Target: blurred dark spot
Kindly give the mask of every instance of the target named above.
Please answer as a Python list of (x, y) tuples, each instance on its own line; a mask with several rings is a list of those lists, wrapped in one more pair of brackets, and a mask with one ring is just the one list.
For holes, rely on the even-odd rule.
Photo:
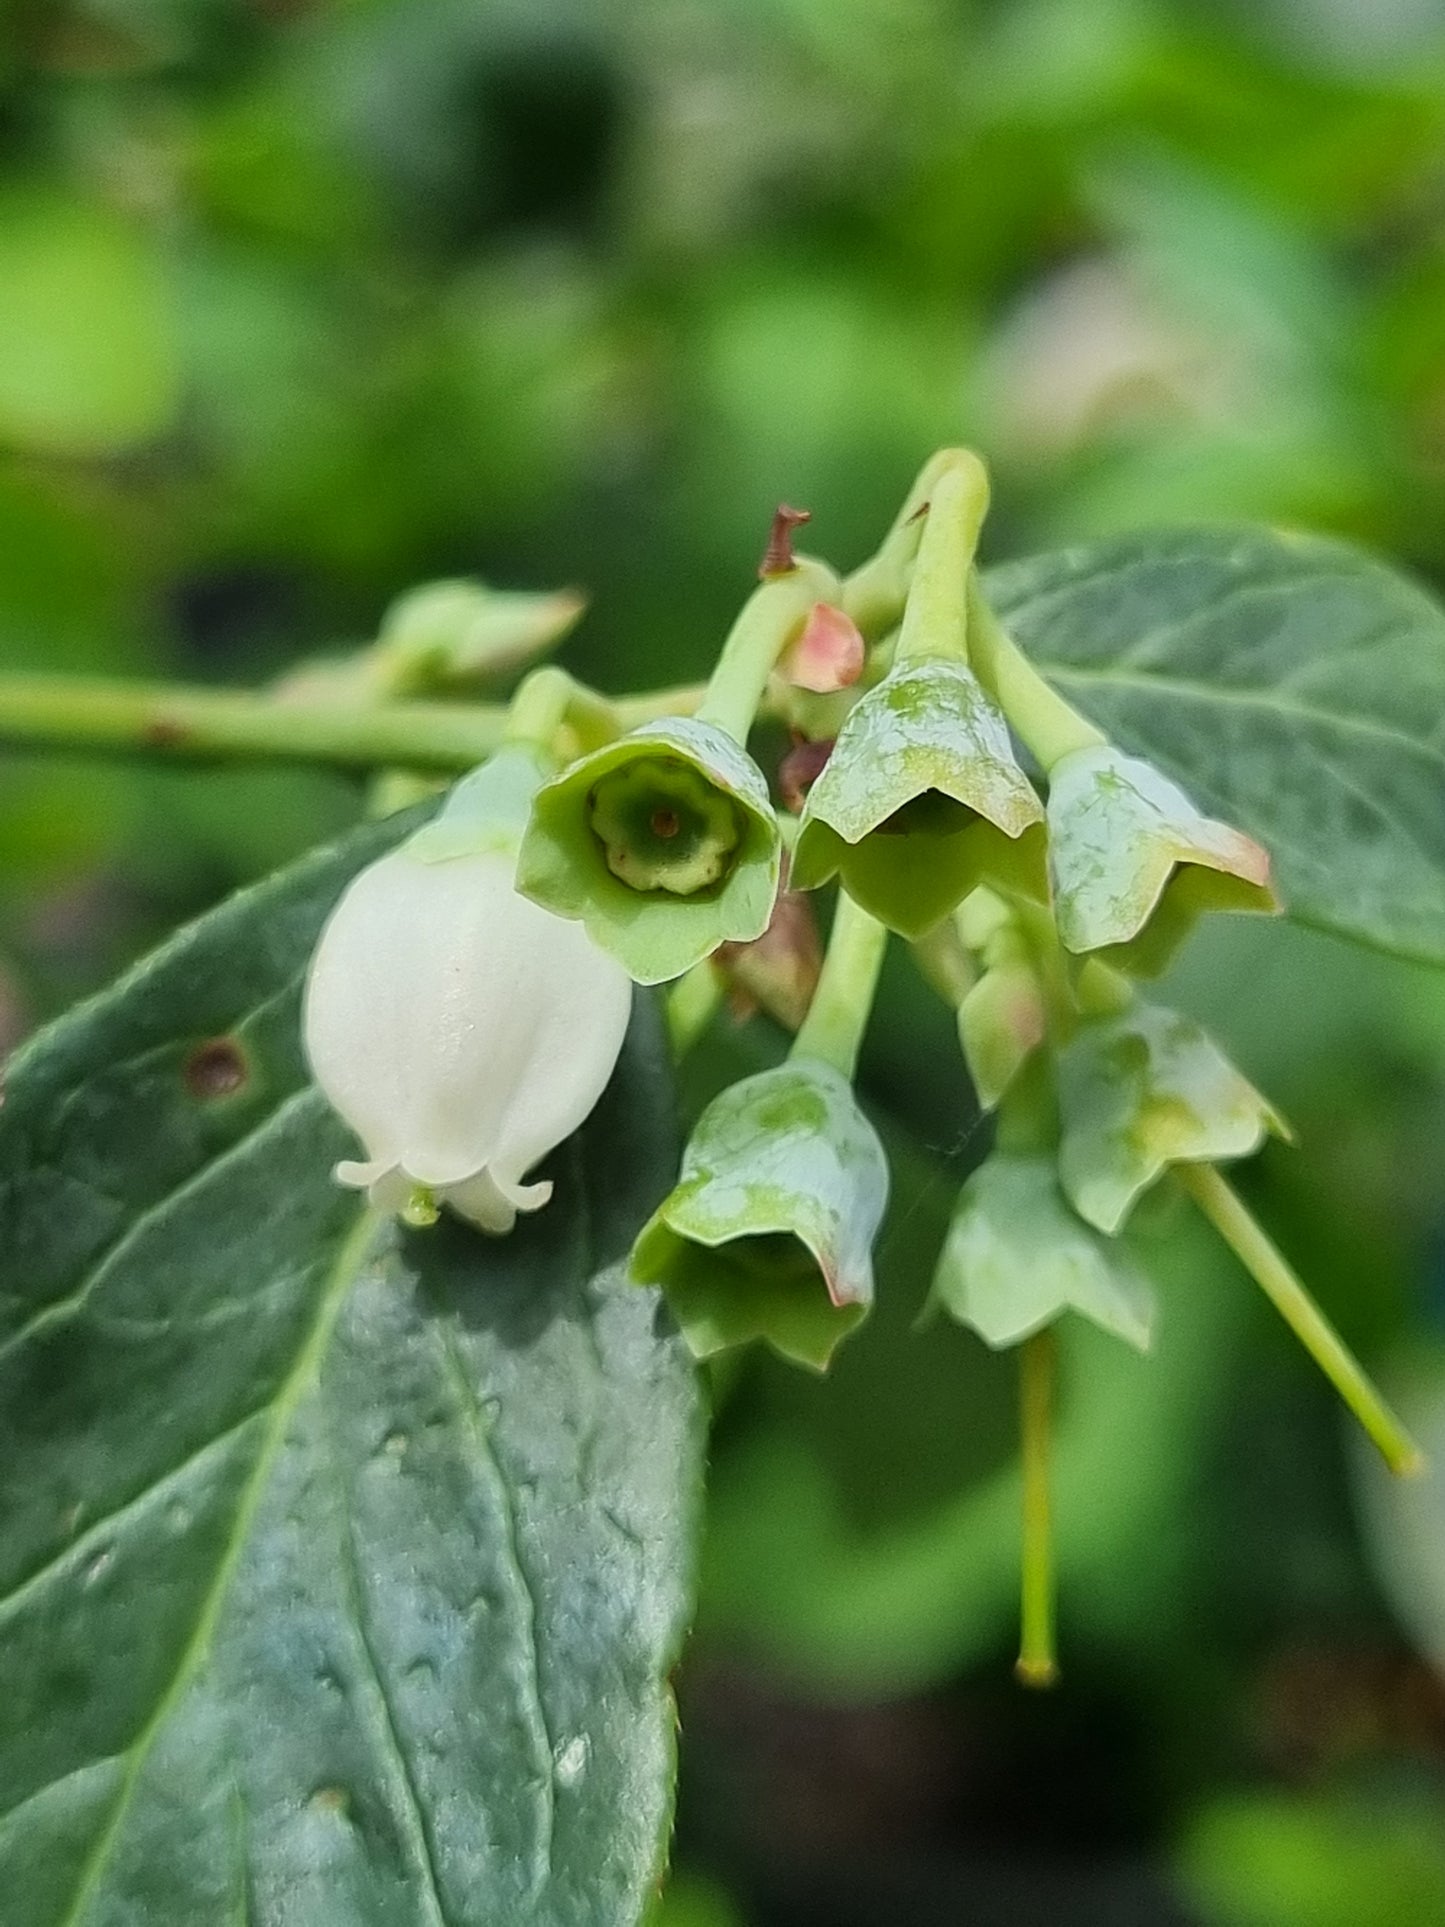
[(1269, 1656), (1257, 1684), (1254, 1711), (1255, 1736), (1266, 1766), (1286, 1780), (1313, 1784), (1375, 1759), (1404, 1755), (1437, 1762), (1445, 1757), (1445, 1686), (1426, 1662), (1403, 1646), (1372, 1640), (1320, 1639), (1294, 1641)]
[(228, 1037), (217, 1037), (198, 1045), (187, 1058), (184, 1070), (185, 1083), (192, 1096), (202, 1100), (227, 1096), (241, 1088), (248, 1079), (248, 1067), (243, 1052), (235, 1040)]
[(460, 157), (461, 202), (456, 211), (457, 240), (471, 241), (503, 228), (539, 228), (556, 233), (592, 234), (602, 227), (624, 119), (621, 82), (602, 50), (583, 44), (540, 41), (489, 50), (458, 89), (457, 108), (471, 152)]
[(173, 719), (162, 716), (158, 716), (147, 721), (143, 726), (142, 735), (146, 744), (152, 747), (165, 749), (175, 747), (184, 742), (188, 732), (183, 725)]
[(255, 563), (196, 574), (174, 585), (170, 611), (184, 651), (197, 659), (220, 660), (232, 659), (267, 649), (293, 636), (299, 630), (297, 585), (286, 572)]

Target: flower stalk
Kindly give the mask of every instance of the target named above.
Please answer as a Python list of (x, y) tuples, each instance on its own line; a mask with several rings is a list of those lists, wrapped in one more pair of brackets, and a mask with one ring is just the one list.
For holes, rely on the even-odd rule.
[(981, 529), (990, 502), (986, 472), (976, 458), (961, 458), (940, 475), (927, 506), (927, 514), (904, 611), (895, 662), (899, 665), (934, 658), (968, 662), (968, 607), (964, 586), (971, 577)]
[(797, 1033), (790, 1055), (817, 1058), (851, 1080), (872, 1006), (887, 941), (887, 929), (841, 890), (819, 981), (803, 1023)]
[(1028, 749), (1046, 771), (1071, 751), (1102, 746), (1108, 741), (1102, 732), (1070, 706), (1035, 668), (1006, 631), (987, 602), (975, 571), (968, 582), (968, 618), (972, 664)]
[(1413, 1477), (1424, 1470), (1424, 1456), (1285, 1259), (1223, 1177), (1212, 1165), (1192, 1164), (1175, 1167), (1178, 1181), (1256, 1280), (1378, 1448), (1393, 1473)]
[(778, 660), (817, 602), (834, 600), (839, 592), (838, 580), (831, 570), (816, 562), (801, 559), (785, 574), (769, 577), (751, 594), (730, 630), (696, 713), (696, 719), (722, 729), (740, 745), (745, 743)]
[(1056, 1338), (1048, 1327), (1025, 1339), (1020, 1349), (1020, 1412), (1022, 1493), (1021, 1634), (1016, 1674), (1023, 1685), (1045, 1689), (1058, 1681), (1055, 1638), (1056, 1584), (1050, 1487), (1051, 1440), (1056, 1368)]

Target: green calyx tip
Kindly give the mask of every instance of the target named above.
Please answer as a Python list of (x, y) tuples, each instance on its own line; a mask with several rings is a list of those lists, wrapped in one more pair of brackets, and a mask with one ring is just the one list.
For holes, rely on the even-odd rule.
[(744, 836), (745, 827), (739, 807), (693, 768), (675, 757), (659, 757), (635, 762), (602, 777), (591, 792), (589, 818), (610, 872), (628, 887), (639, 892), (662, 891), (686, 898), (717, 885), (727, 873)]

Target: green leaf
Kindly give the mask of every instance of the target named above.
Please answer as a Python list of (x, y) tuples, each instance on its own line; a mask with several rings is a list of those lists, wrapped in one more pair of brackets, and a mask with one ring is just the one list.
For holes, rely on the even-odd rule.
[(1334, 541), (1259, 530), (1191, 530), (1141, 535), (1038, 557), (994, 571), (988, 584), (994, 605), (1038, 667), (1127, 750), (1151, 758), (1206, 811), (1246, 831), (1269, 850), (1285, 908), (1298, 920), (1404, 955), (1445, 963), (1445, 612), (1425, 593), (1378, 562)]
[(674, 1166), (662, 1053), (645, 1003), (595, 1118), (552, 1160), (555, 1200), (509, 1239), (488, 1241), (452, 1220), (421, 1234), (378, 1223), (328, 1177), (348, 1137), (306, 1080), (298, 1043), (299, 978), (321, 921), (349, 875), (399, 834), (396, 822), (367, 830), (214, 912), (109, 992), (41, 1036), (13, 1067), (0, 1120), (0, 1508), (0, 1879), (7, 1915), (35, 1927), (198, 1927), (199, 1922), (440, 1927), (636, 1922), (659, 1876), (673, 1779), (674, 1715), (666, 1683), (687, 1610), (699, 1481), (700, 1407), (686, 1351), (618, 1264)]

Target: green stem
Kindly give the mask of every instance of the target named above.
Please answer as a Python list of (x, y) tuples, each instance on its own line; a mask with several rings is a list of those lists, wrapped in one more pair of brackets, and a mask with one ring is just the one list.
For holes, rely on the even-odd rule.
[[(450, 776), (473, 768), (505, 740), (509, 710), (497, 704), (369, 701), (326, 695), (17, 675), (0, 677), (0, 747), (48, 751), (138, 755), (185, 762), (262, 760), (332, 765), (356, 772), (392, 767)], [(700, 684), (629, 695), (614, 702), (573, 682), (570, 721), (601, 741), (656, 717), (692, 714), (706, 693)]]
[(1058, 1678), (1055, 1635), (1055, 1576), (1049, 1480), (1056, 1342), (1052, 1330), (1045, 1329), (1025, 1339), (1020, 1350), (1020, 1400), (1022, 1499), (1021, 1641), (1016, 1670), (1020, 1682), (1033, 1687), (1050, 1687)]
[(1250, 1272), (1375, 1443), (1392, 1471), (1405, 1476), (1423, 1471), (1425, 1459), (1334, 1328), (1283, 1257), (1220, 1173), (1208, 1164), (1181, 1164), (1174, 1168), (1179, 1181)]
[(606, 699), (617, 721), (618, 733), (623, 733), (645, 722), (661, 717), (693, 715), (698, 711), (707, 693), (707, 685), (702, 682), (668, 687), (635, 695)]
[(821, 1059), (851, 1079), (861, 1041), (870, 1014), (887, 940), (887, 929), (840, 890), (821, 974), (806, 1016), (796, 1036), (791, 1054)]
[(473, 767), (503, 741), (507, 711), (499, 706), (402, 703), (373, 705), (336, 699), (286, 699), (247, 691), (17, 676), (0, 678), (0, 742), (10, 747), (148, 754), (178, 760), (266, 759), (331, 764), (358, 771), (393, 766), (450, 774)]
[(934, 657), (968, 660), (968, 615), (967, 588), (989, 499), (987, 473), (977, 458), (960, 453), (960, 459), (940, 475), (932, 493), (905, 606), (895, 661), (899, 663)]
[(1014, 730), (1046, 771), (1071, 751), (1102, 746), (1108, 741), (1105, 735), (1070, 706), (1035, 669), (1000, 623), (984, 597), (975, 572), (969, 579), (968, 594), (972, 662), (979, 676), (999, 704)]
[(764, 581), (745, 603), (725, 641), (701, 703), (695, 712), (698, 719), (720, 728), (740, 744), (745, 743), (777, 661), (817, 601), (836, 601), (841, 587), (831, 570), (816, 562), (801, 561), (790, 572)]
[(918, 473), (886, 537), (874, 555), (844, 579), (842, 605), (868, 641), (877, 641), (900, 623), (923, 531), (924, 515), (939, 480), (950, 468), (977, 463), (977, 459), (966, 449), (950, 447), (937, 451)]

